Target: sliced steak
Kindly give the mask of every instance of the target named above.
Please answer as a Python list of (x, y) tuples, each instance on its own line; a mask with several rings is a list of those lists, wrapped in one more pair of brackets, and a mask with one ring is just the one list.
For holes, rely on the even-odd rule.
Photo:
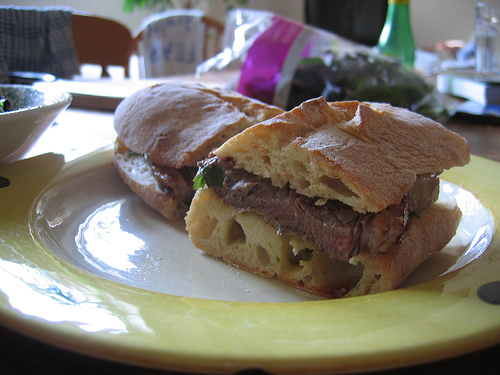
[(243, 212), (254, 212), (263, 216), (265, 220), (277, 227), (279, 231), (298, 234), (316, 244), (318, 251), (326, 251), (332, 258), (344, 261), (363, 251), (382, 252), (386, 251), (402, 237), (410, 211), (415, 208), (431, 204), (437, 197), (435, 190), (440, 188), (437, 176), (420, 179), (425, 194), (413, 194), (411, 199), (407, 194), (400, 204), (393, 205), (378, 213), (358, 213), (349, 206), (337, 200), (329, 200), (324, 204), (322, 199), (307, 197), (298, 193), (288, 185), (282, 188), (274, 187), (270, 180), (257, 176), (242, 169), (234, 168), (234, 161), (230, 159), (221, 160), (215, 156), (202, 162), (204, 166), (220, 168), (224, 171), (224, 181), (222, 186), (211, 186), (218, 196), (228, 204)]

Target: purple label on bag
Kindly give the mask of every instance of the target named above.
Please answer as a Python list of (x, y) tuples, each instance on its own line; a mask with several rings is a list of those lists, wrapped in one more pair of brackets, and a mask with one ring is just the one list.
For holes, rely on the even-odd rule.
[(273, 25), (259, 35), (249, 50), (241, 70), (241, 75), (237, 90), (242, 94), (262, 101), (269, 104), (273, 104), (273, 98), (276, 87), (279, 81), (282, 68), (291, 47), (303, 28), (300, 24), (295, 23), (277, 16), (275, 16)]

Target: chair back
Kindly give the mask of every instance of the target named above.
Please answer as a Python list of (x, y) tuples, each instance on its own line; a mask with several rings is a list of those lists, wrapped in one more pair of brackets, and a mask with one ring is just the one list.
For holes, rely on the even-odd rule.
[(74, 42), (80, 64), (89, 64), (100, 65), (102, 68), (102, 77), (110, 77), (106, 67), (113, 66), (119, 66), (124, 68), (125, 72), (125, 77), (130, 77), (129, 67), (130, 63), (130, 59), (134, 49), (134, 40), (129, 29), (120, 23), (113, 20), (89, 15), (74, 14), (73, 19), (73, 34)]
[(203, 16), (202, 19), (204, 25), (205, 31), (204, 40), (203, 59), (206, 60), (218, 54), (221, 50), (222, 42), (222, 38), (224, 31), (224, 24), (217, 20), (207, 16)]
[(197, 66), (210, 56), (219, 52), (223, 30), (223, 24), (204, 15), (202, 11), (191, 9), (187, 10), (172, 10), (160, 13), (147, 18), (136, 38), (137, 52), (139, 58), (140, 76), (146, 78), (195, 73)]

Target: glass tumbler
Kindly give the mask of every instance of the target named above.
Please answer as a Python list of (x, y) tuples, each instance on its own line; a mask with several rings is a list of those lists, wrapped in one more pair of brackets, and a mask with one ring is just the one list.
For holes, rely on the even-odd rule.
[(489, 6), (484, 3), (478, 3), (475, 7), (475, 70), (478, 75), (498, 79), (500, 78), (500, 6)]

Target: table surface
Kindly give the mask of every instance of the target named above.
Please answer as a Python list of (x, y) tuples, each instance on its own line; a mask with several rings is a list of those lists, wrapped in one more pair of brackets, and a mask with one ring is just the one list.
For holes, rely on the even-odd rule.
[[(37, 341), (4, 327), (0, 327), (0, 374), (78, 374), (82, 373), (131, 374), (178, 374), (174, 372), (150, 369), (107, 361), (72, 352)], [(49, 152), (63, 153), (68, 161), (76, 158), (102, 146), (106, 146), (114, 140), (115, 134), (113, 127), (113, 112), (109, 110), (93, 110), (71, 107), (59, 116), (55, 124), (47, 130), (35, 146), (25, 157), (30, 157)], [(371, 374), (472, 374), (500, 374), (500, 366), (497, 361), (500, 356), (500, 344), (486, 349), (438, 362), (403, 368), (376, 372)], [(469, 143), (473, 154), (500, 162), (500, 124), (472, 118), (457, 118), (449, 119), (444, 125), (465, 137)], [(266, 374), (258, 370), (248, 370), (239, 374)]]

